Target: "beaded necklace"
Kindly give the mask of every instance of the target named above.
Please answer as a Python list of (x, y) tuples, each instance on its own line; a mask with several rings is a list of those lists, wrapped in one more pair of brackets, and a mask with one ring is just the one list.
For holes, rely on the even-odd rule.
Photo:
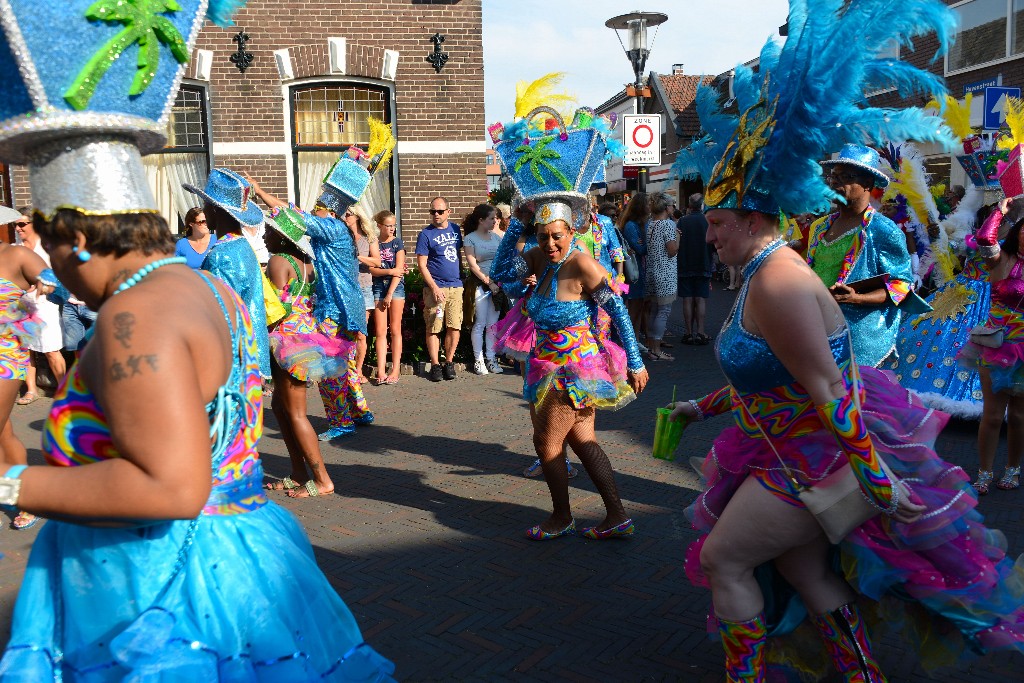
[(186, 263), (185, 257), (168, 257), (154, 261), (143, 266), (135, 273), (129, 277), (113, 292), (112, 296), (120, 293), (134, 286), (155, 270), (163, 266), (180, 263)]

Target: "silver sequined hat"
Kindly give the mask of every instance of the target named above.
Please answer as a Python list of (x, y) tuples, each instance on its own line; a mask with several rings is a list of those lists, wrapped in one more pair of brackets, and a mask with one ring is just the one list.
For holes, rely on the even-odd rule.
[(205, 17), (226, 20), (224, 0), (190, 0), (133, 2), (84, 0), (0, 0), (0, 156), (5, 162), (29, 166), (34, 208), (48, 218), (60, 208), (72, 208), (87, 214), (157, 212), (157, 205), (145, 177), (141, 155), (159, 150), (165, 145), (167, 121), (183, 72)]

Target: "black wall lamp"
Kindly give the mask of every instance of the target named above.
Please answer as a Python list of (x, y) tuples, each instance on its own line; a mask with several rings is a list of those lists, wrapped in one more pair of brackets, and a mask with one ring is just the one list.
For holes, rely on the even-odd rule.
[(254, 54), (245, 50), (251, 37), (242, 30), (231, 39), (238, 44), (238, 50), (230, 55), (230, 61), (243, 73), (249, 68), (254, 60)]
[(448, 53), (441, 50), (441, 44), (445, 42), (445, 37), (439, 33), (435, 33), (429, 40), (434, 43), (433, 51), (424, 58), (432, 64), (436, 72), (439, 74), (449, 59)]

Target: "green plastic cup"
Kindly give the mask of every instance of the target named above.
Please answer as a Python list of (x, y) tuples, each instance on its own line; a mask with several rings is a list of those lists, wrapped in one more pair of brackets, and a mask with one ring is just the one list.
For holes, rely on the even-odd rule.
[(674, 460), (676, 450), (680, 442), (682, 434), (689, 421), (684, 415), (677, 420), (669, 419), (672, 412), (670, 408), (658, 408), (655, 429), (654, 444), (652, 450), (653, 457), (669, 461)]

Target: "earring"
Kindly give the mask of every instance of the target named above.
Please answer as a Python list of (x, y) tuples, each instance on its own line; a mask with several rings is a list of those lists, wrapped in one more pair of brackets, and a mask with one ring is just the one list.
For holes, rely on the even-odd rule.
[(90, 252), (84, 249), (80, 250), (78, 246), (76, 245), (72, 247), (72, 253), (76, 256), (78, 260), (82, 263), (88, 262), (92, 256)]

